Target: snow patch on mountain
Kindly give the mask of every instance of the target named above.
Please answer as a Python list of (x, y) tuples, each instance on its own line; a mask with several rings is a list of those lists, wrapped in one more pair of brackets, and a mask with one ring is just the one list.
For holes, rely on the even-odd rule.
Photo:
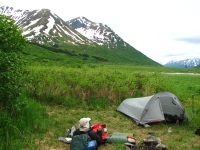
[(51, 28), (52, 30), (55, 23), (55, 21), (50, 15), (50, 18), (48, 18), (47, 29), (43, 31), (47, 34), (49, 34), (49, 30), (50, 32)]
[(50, 43), (55, 44), (55, 41), (58, 41), (58, 44), (61, 37), (63, 42), (64, 40), (65, 42), (66, 43), (74, 43), (76, 42), (81, 44), (90, 43), (91, 43), (91, 41), (83, 36), (78, 32), (72, 28), (63, 20), (58, 16), (50, 10), (46, 9), (40, 9), (31, 11), (27, 10), (26, 11), (14, 9), (14, 8), (7, 6), (4, 6), (0, 7), (0, 14), (3, 14), (10, 17), (15, 20), (15, 23), (19, 25), (19, 27), (23, 32), (22, 34), (29, 40), (33, 42), (42, 43)]
[(4, 6), (0, 7), (0, 14), (5, 14), (3, 15), (9, 16), (13, 19), (17, 21), (16, 22), (25, 16), (26, 16), (29, 11), (27, 10), (23, 11), (25, 10), (16, 10), (12, 7), (7, 6)]
[(86, 18), (82, 16), (77, 18), (76, 18), (66, 22), (77, 31), (86, 37), (99, 45), (107, 45), (109, 49), (110, 48), (114, 48), (119, 46), (119, 45), (124, 47), (126, 44), (119, 36), (106, 25), (101, 23), (97, 23), (93, 22)]

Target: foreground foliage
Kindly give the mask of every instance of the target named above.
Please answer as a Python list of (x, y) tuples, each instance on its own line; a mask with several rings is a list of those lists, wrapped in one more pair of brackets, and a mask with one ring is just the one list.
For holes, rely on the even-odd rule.
[(46, 111), (34, 100), (26, 97), (22, 93), (26, 84), (26, 72), (27, 74), (24, 58), (23, 60), (22, 52), (25, 48), (27, 43), (25, 39), (22, 35), (22, 31), (19, 30), (17, 25), (15, 25), (13, 20), (9, 17), (3, 16), (5, 15), (0, 15), (0, 149), (14, 149), (16, 150), (31, 144), (30, 140), (34, 140), (32, 135), (38, 132), (43, 133), (47, 127), (42, 126), (41, 119), (45, 119), (44, 115)]
[(0, 149), (3, 150), (7, 149), (12, 150), (20, 150), (24, 148), (29, 147), (35, 149), (35, 138), (42, 138), (42, 137), (46, 132), (48, 127), (48, 123), (46, 111), (46, 108), (33, 99), (29, 98), (26, 97), (24, 93), (18, 99), (17, 97), (16, 102), (13, 103), (13, 108), (15, 111), (11, 113), (9, 109), (4, 109), (4, 111), (1, 110), (0, 121)]
[(14, 20), (10, 19), (10, 18), (3, 15), (0, 15), (0, 108), (3, 107), (12, 107), (11, 104), (21, 92), (21, 88), (23, 85), (23, 76), (25, 71), (24, 68), (24, 63), (22, 60), (22, 56), (20, 52), (24, 49), (26, 45), (26, 41), (24, 37), (22, 35), (22, 31), (18, 30), (18, 26), (14, 24)]

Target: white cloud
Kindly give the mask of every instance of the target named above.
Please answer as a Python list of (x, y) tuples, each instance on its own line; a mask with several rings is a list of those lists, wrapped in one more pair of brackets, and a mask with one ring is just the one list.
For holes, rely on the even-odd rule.
[(103, 0), (99, 1), (95, 0), (78, 0), (74, 1), (68, 0), (58, 0), (54, 1), (40, 0), (31, 0), (27, 1), (23, 0), (8, 0), (1, 2), (2, 6), (6, 5), (11, 6), (17, 9), (26, 9), (30, 10), (46, 8), (51, 10), (65, 21), (67, 21), (80, 16), (83, 16), (94, 22), (99, 22), (107, 25), (128, 43), (149, 57), (155, 60), (155, 61), (165, 63), (171, 60), (177, 60), (195, 57), (200, 57), (199, 50), (200, 46), (197, 40), (196, 44), (185, 41), (188, 39), (193, 39), (200, 36), (200, 1), (198, 0)]

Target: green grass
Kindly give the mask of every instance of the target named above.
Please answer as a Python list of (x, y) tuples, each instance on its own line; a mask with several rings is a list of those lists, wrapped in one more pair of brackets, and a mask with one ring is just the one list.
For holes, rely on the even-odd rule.
[(173, 83), (173, 89), (180, 98), (184, 101), (184, 99), (191, 99), (192, 97), (192, 95), (194, 95), (194, 99), (199, 98), (200, 92), (200, 76), (198, 75), (186, 75), (182, 74), (184, 75), (169, 75), (167, 76), (167, 80), (172, 83)]

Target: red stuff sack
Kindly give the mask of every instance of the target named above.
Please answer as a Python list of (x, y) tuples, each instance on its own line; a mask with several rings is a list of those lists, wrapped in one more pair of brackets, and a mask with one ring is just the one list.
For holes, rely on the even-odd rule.
[[(98, 128), (102, 128), (103, 131), (104, 131), (104, 128), (106, 128), (106, 124), (102, 124), (98, 123), (92, 126), (92, 130), (95, 132), (97, 132)], [(103, 132), (102, 136), (102, 138), (103, 140), (107, 138), (108, 135), (107, 130), (106, 132)]]

